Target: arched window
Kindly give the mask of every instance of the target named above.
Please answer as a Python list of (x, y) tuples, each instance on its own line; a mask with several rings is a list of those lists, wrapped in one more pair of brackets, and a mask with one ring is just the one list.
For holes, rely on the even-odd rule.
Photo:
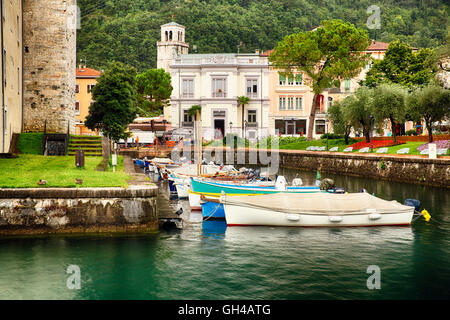
[(165, 31), (165, 41), (168, 41), (168, 31)]
[(172, 40), (172, 31), (169, 31), (169, 40)]

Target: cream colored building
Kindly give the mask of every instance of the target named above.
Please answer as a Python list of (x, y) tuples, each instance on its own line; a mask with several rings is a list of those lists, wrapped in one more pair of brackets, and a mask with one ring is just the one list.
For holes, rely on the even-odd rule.
[(1, 43), (2, 59), (1, 57), (2, 84), (0, 88), (2, 99), (0, 117), (0, 153), (8, 153), (13, 133), (19, 133), (22, 131), (23, 115), (23, 88), (22, 84), (23, 64), (23, 40), (22, 21), (23, 17), (22, 12), (22, 1), (1, 1), (1, 12), (2, 16), (1, 23), (1, 33), (2, 31)]
[[(261, 55), (257, 52), (249, 54), (223, 53), (213, 54), (187, 54), (187, 44), (183, 42), (166, 41), (166, 34), (178, 34), (179, 30), (185, 30), (173, 22), (162, 26), (161, 40), (158, 44), (158, 66), (163, 67), (171, 74), (173, 90), (171, 100), (171, 105), (164, 109), (164, 118), (171, 123), (173, 128), (193, 129), (193, 120), (188, 114), (188, 109), (195, 105), (202, 106), (201, 117), (203, 136), (207, 141), (216, 138), (232, 133), (252, 139), (268, 136), (269, 92), (269, 71), (268, 58)], [(240, 95), (250, 97), (250, 102), (243, 107), (239, 105), (237, 99)], [(184, 31), (182, 35), (184, 41)], [(165, 47), (164, 51), (160, 48)]]
[[(287, 77), (280, 74), (277, 69), (270, 67), (269, 78), (269, 92), (270, 102), (269, 125), (269, 131), (271, 135), (299, 136), (306, 135), (308, 126), (309, 117), (312, 105), (314, 94), (308, 85), (308, 80), (306, 75), (300, 72), (294, 72), (292, 77)], [(327, 131), (331, 133), (331, 125), (326, 123), (325, 116), (328, 108), (336, 101), (338, 101), (355, 92), (359, 85), (359, 81), (365, 78), (366, 73), (371, 68), (369, 63), (356, 78), (348, 79), (344, 79), (341, 83), (340, 87), (325, 89), (319, 97), (319, 106), (316, 110), (315, 121), (313, 133), (313, 138), (318, 138)], [(389, 43), (372, 41), (367, 50), (373, 59), (383, 59)], [(273, 50), (262, 53), (262, 56), (268, 57)]]
[(98, 132), (94, 132), (87, 128), (84, 124), (85, 119), (89, 112), (89, 108), (92, 102), (92, 90), (101, 74), (101, 72), (84, 66), (77, 68), (76, 73), (76, 83), (75, 92), (76, 96), (75, 109), (76, 133), (78, 135), (98, 135)]

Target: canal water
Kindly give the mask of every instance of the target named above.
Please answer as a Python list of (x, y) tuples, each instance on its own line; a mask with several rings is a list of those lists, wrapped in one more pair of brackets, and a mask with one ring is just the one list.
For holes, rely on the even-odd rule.
[[(177, 231), (171, 230), (144, 236), (91, 236), (79, 237), (55, 236), (30, 239), (0, 239), (0, 299), (446, 299), (450, 298), (450, 195), (448, 190), (436, 188), (321, 173), (323, 177), (329, 177), (350, 192), (357, 192), (364, 188), (379, 197), (403, 202), (407, 198), (419, 199), (433, 217), (428, 224), (421, 217), (409, 227), (331, 228), (229, 227), (219, 222), (202, 223), (201, 213), (190, 213), (187, 201), (170, 201), (164, 210), (183, 208), (184, 229)], [(302, 178), (305, 184), (314, 184), (316, 172), (280, 170), (290, 180), (297, 176)], [(80, 270), (80, 289), (68, 289), (67, 282), (73, 283), (67, 270), (73, 264)], [(168, 198), (168, 185), (161, 183), (161, 197)], [(368, 284), (380, 284), (379, 289), (368, 288)]]

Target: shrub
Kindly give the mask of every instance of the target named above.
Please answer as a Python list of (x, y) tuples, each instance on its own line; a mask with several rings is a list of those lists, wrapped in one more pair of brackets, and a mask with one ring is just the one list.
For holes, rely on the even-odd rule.
[(345, 136), (333, 133), (328, 133), (321, 135), (320, 139), (326, 139), (328, 135), (328, 139), (343, 139), (344, 137)]
[(406, 136), (410, 136), (415, 135), (413, 136), (417, 135), (417, 131), (413, 129), (406, 131), (405, 134)]

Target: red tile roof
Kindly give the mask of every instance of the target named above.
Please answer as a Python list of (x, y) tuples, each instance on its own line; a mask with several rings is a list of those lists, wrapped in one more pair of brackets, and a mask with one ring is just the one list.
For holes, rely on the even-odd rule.
[(389, 43), (381, 42), (373, 40), (372, 41), (368, 48), (367, 47), (367, 51), (385, 51), (388, 49)]
[(265, 51), (260, 54), (260, 56), (269, 56), (274, 50), (275, 49), (271, 49), (266, 51)]
[(77, 68), (76, 71), (76, 77), (83, 77), (96, 78), (100, 76), (101, 74), (101, 72), (94, 69), (88, 68)]

